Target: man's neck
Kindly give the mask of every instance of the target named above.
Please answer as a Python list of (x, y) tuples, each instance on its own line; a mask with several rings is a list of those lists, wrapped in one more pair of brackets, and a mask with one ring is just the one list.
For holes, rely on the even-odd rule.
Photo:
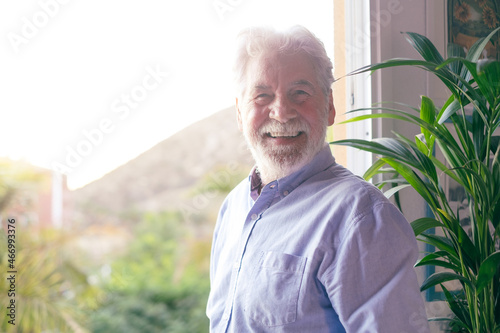
[(285, 177), (293, 173), (298, 170), (303, 166), (301, 164), (300, 166), (296, 166), (291, 168), (283, 169), (284, 168), (269, 169), (257, 166), (257, 170), (261, 181), (261, 188), (263, 188), (268, 184), (278, 179), (284, 178)]
[(282, 177), (274, 177), (266, 176), (266, 173), (263, 174), (259, 169), (257, 166), (256, 173), (260, 180), (260, 183), (258, 189), (258, 191), (259, 195), (261, 191), (266, 185), (275, 180), (280, 178)]

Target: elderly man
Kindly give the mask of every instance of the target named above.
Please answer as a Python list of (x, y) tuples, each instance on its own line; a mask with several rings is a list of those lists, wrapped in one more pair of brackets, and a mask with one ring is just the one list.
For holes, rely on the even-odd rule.
[(284, 33), (262, 28), (249, 29), (241, 33), (237, 59), (235, 67), (239, 92), (236, 100), (238, 125), (247, 142), (256, 164), (250, 175), (229, 194), (221, 208), (214, 234), (211, 258), (211, 289), (207, 309), (211, 332), (428, 332), (426, 317), (413, 266), (417, 256), (416, 240), (408, 223), (397, 209), (374, 187), (336, 163), (325, 140), (327, 126), (334, 123), (335, 111), (332, 94), (332, 64), (319, 40), (304, 27), (294, 27)]

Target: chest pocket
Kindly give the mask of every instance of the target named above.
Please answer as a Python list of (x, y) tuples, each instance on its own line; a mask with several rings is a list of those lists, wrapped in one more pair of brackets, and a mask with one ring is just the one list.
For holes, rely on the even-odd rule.
[(264, 325), (269, 327), (283, 325), (295, 322), (297, 315), (297, 309), (299, 294), (307, 258), (288, 254), (272, 252), (262, 252), (259, 262), (252, 275), (252, 280), (246, 296), (245, 312), (249, 318)]

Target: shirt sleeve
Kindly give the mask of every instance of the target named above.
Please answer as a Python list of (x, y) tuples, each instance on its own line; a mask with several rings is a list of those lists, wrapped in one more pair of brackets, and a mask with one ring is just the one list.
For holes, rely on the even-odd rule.
[(226, 198), (220, 208), (214, 229), (212, 240), (211, 252), (210, 261), (210, 280), (211, 286), (214, 281), (214, 277), (216, 270), (218, 262), (218, 255), (217, 255), (220, 251), (220, 246), (218, 240), (218, 238), (222, 222), (223, 217), (227, 209), (228, 203), (228, 198)]
[(416, 260), (418, 252), (415, 238), (410, 226), (396, 207), (387, 202), (369, 208), (365, 214), (360, 214), (351, 224), (337, 251), (333, 264), (323, 275), (322, 280), (332, 304), (347, 332), (413, 332), (424, 333), (429, 331), (424, 305), (413, 266)]

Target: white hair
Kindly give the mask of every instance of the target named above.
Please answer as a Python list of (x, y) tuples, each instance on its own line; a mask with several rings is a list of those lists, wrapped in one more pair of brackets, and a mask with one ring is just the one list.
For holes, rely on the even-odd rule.
[(297, 25), (283, 31), (278, 31), (272, 28), (266, 27), (254, 27), (243, 30), (238, 36), (238, 44), (234, 69), (235, 81), (238, 91), (238, 95), (241, 97), (245, 89), (246, 75), (247, 66), (250, 59), (254, 58), (266, 53), (275, 52), (286, 55), (304, 52), (310, 57), (319, 82), (325, 95), (330, 91), (334, 78), (332, 73), (333, 65), (325, 50), (324, 45), (316, 36), (303, 26)]

